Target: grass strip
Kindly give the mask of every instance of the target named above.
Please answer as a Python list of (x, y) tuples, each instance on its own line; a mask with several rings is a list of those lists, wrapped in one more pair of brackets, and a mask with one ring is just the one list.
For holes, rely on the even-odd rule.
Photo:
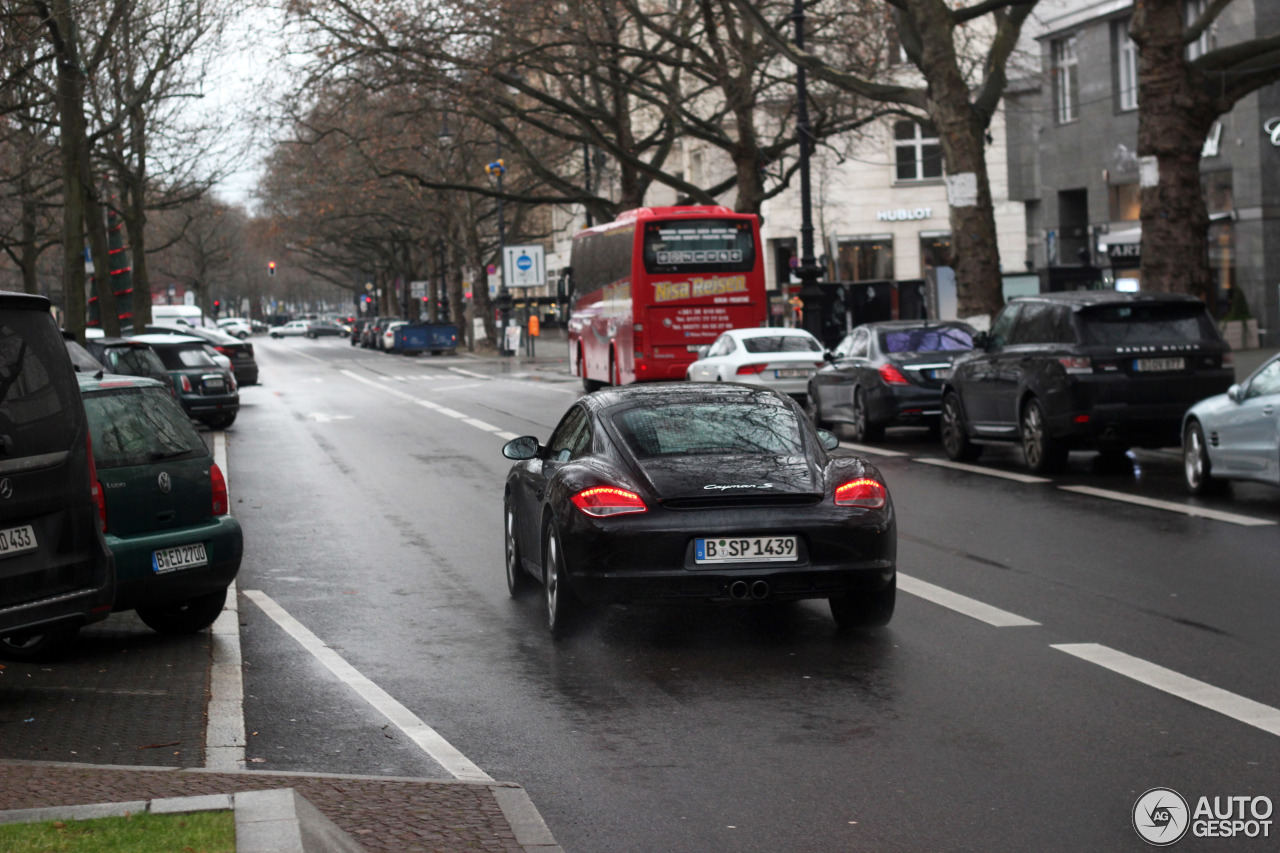
[(79, 821), (72, 820), (0, 825), (0, 849), (8, 853), (235, 853), (235, 835), (234, 812), (227, 810), (166, 815), (141, 814)]

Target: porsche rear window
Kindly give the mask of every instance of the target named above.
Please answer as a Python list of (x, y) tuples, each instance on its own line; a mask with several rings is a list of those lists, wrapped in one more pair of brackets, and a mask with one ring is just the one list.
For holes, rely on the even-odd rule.
[(613, 423), (638, 459), (677, 455), (748, 454), (771, 455), (793, 455), (802, 452), (800, 425), (793, 413), (782, 405), (717, 403), (682, 403), (643, 409), (637, 408), (625, 410), (613, 416)]
[(208, 451), (202, 439), (180, 406), (164, 388), (129, 388), (85, 394), (84, 401), (90, 427), (95, 461), (99, 469), (105, 469), (141, 465)]

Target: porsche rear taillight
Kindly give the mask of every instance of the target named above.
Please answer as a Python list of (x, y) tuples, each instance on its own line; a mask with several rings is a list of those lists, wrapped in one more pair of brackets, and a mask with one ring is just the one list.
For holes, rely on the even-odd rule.
[(739, 366), (736, 371), (736, 375), (754, 375), (759, 374), (765, 370), (768, 365), (764, 363), (759, 364), (751, 364)]
[(595, 517), (605, 517), (625, 514), (646, 512), (647, 508), (640, 496), (634, 492), (616, 487), (603, 486), (586, 489), (572, 496), (571, 500), (577, 508), (585, 514)]
[(212, 486), (212, 503), (211, 514), (215, 517), (229, 513), (229, 500), (227, 486), (224, 476), (216, 463), (211, 463), (210, 471)]
[(883, 484), (872, 478), (864, 477), (844, 483), (835, 490), (835, 504), (842, 506), (852, 506), (868, 508), (880, 508), (884, 506), (887, 499), (887, 493)]
[(86, 433), (86, 443), (88, 459), (89, 476), (91, 495), (97, 508), (102, 532), (107, 532), (107, 512), (105, 502), (105, 494), (102, 485), (98, 479), (96, 469), (96, 464), (93, 454), (91, 436)]
[(886, 384), (893, 385), (908, 385), (910, 383), (900, 370), (894, 366), (889, 364), (881, 365), (878, 371), (881, 378)]

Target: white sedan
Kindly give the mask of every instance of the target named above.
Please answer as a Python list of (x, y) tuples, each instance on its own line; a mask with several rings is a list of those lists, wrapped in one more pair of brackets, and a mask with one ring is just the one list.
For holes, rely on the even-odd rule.
[(218, 321), (217, 325), (221, 330), (242, 340), (247, 339), (252, 333), (252, 328), (248, 321), (240, 318), (226, 318)]
[(293, 320), (281, 326), (273, 327), (269, 333), (272, 338), (280, 338), (286, 336), (305, 336), (310, 332), (311, 321), (307, 320)]
[(802, 398), (806, 395), (809, 377), (825, 364), (825, 351), (821, 343), (806, 330), (786, 328), (748, 328), (725, 331), (702, 356), (688, 367), (686, 376), (689, 381), (728, 381), (767, 386), (782, 393)]
[(381, 338), (378, 344), (379, 349), (389, 352), (393, 350), (396, 330), (408, 324), (406, 320), (390, 322), (381, 334)]

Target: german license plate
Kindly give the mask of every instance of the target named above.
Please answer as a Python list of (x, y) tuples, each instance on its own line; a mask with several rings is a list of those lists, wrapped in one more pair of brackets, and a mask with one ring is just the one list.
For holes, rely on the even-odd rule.
[(181, 570), (208, 564), (206, 549), (204, 543), (195, 543), (159, 550), (153, 552), (153, 568), (156, 574), (161, 574)]
[(794, 561), (798, 559), (796, 536), (780, 536), (768, 537), (752, 536), (754, 537), (699, 538), (695, 540), (695, 563), (700, 564)]
[(1134, 370), (1141, 372), (1154, 372), (1184, 370), (1185, 360), (1181, 357), (1171, 357), (1169, 358), (1154, 358), (1134, 359)]
[(776, 378), (802, 378), (810, 375), (810, 371), (806, 369), (777, 369), (775, 373)]
[(930, 371), (930, 379), (940, 380), (949, 378), (951, 372), (949, 368), (943, 368)]
[(36, 550), (38, 546), (33, 528), (30, 524), (18, 527), (0, 530), (0, 558)]
[(210, 377), (205, 379), (204, 383), (207, 388), (216, 389), (221, 389), (225, 388), (225, 383), (223, 379)]

